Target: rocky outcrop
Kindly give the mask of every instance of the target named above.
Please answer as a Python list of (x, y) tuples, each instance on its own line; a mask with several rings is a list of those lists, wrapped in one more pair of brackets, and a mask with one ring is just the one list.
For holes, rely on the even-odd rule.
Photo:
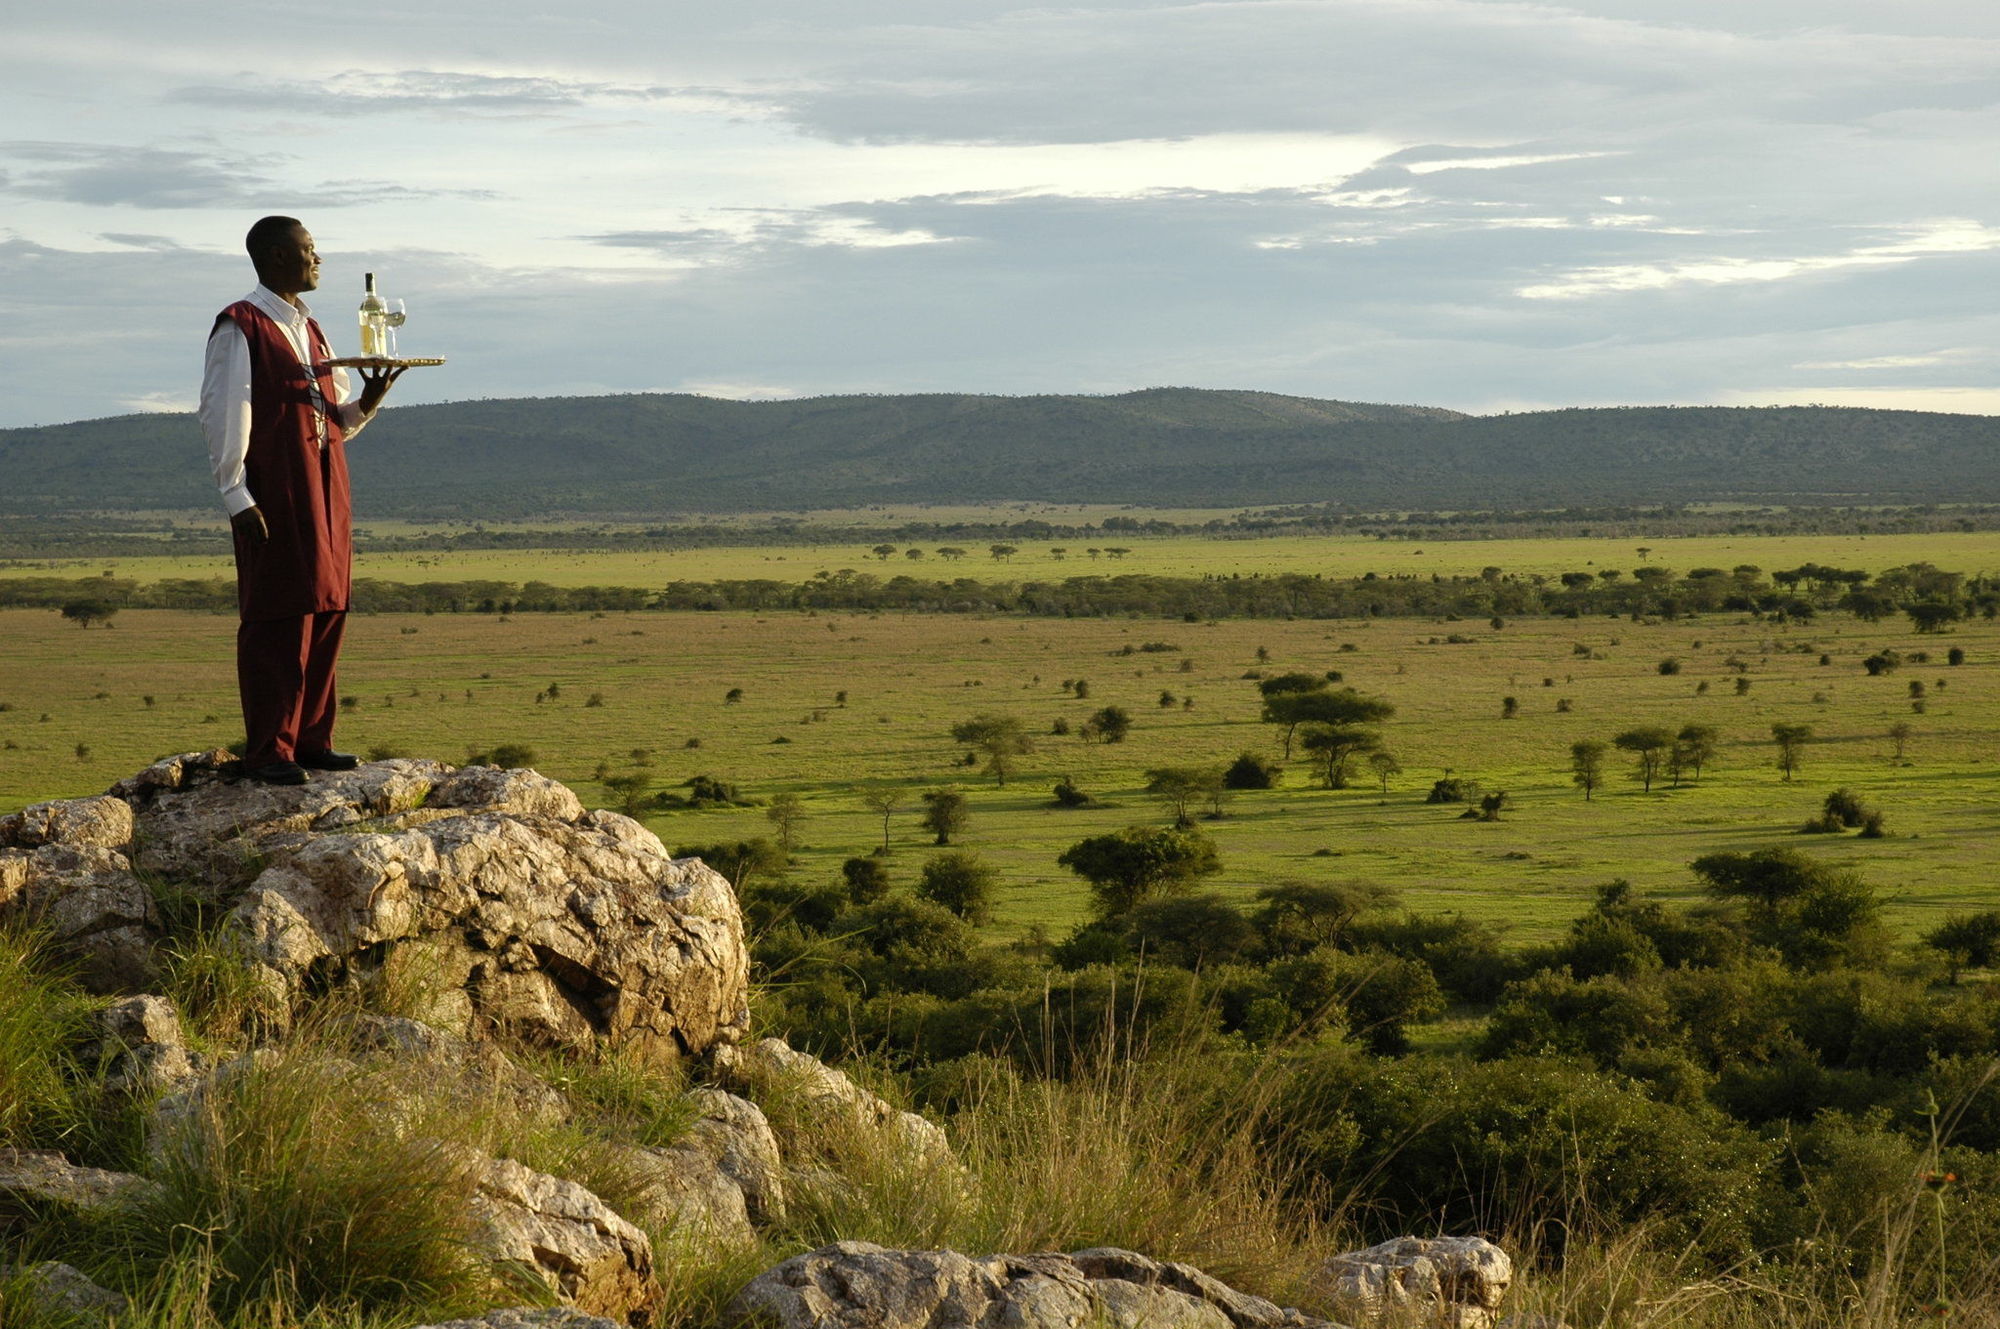
[[(142, 990), (155, 984), (158, 974), (153, 945), (159, 934), (159, 913), (150, 889), (133, 874), (131, 860), (121, 850), (91, 843), (34, 842), (42, 833), (75, 821), (51, 817), (29, 831), (0, 827), (0, 916), (30, 917), (46, 928), (58, 952), (75, 963), (80, 981), (96, 993)], [(16, 824), (25, 813), (6, 820)]]
[(86, 1063), (100, 1066), (107, 1090), (139, 1095), (157, 1095), (173, 1091), (201, 1075), (203, 1059), (186, 1046), (177, 1010), (165, 997), (143, 993), (114, 1003), (95, 1014), (99, 1037), (83, 1050)]
[(1332, 1258), (1320, 1270), (1315, 1280), (1323, 1296), (1341, 1317), (1359, 1326), (1400, 1325), (1414, 1322), (1443, 1329), (1491, 1329), (1512, 1280), (1512, 1262), (1503, 1249), (1479, 1237), (1400, 1238)]
[(529, 1169), (510, 1159), (477, 1160), (476, 1189), (472, 1202), (473, 1247), (490, 1263), (533, 1276), (565, 1303), (582, 1311), (636, 1326), (648, 1325), (661, 1304), (662, 1292), (654, 1276), (652, 1247), (645, 1234), (581, 1185)]
[(896, 1251), (861, 1242), (842, 1242), (790, 1259), (753, 1280), (732, 1300), (725, 1314), (733, 1323), (767, 1325), (780, 1329), (929, 1329), (933, 1326), (1009, 1326), (1015, 1329), (1075, 1329), (1088, 1325), (1122, 1329), (1335, 1329), (1334, 1325), (1235, 1291), (1190, 1266), (1152, 1260), (1128, 1251), (1101, 1248), (1072, 1254), (998, 1255), (978, 1260), (952, 1251)]
[(0, 1149), (0, 1232), (12, 1221), (32, 1218), (51, 1211), (66, 1211), (89, 1216), (108, 1216), (145, 1200), (154, 1191), (154, 1183), (135, 1175), (72, 1165), (59, 1152), (21, 1149)]
[(226, 912), (234, 941), (276, 995), (292, 999), (309, 987), (362, 978), (399, 985), (430, 1020), (467, 1033), (498, 1027), (555, 1044), (633, 1044), (665, 1054), (698, 1054), (746, 1029), (748, 961), (736, 899), (727, 882), (697, 860), (673, 861), (652, 833), (618, 813), (586, 811), (571, 790), (534, 772), (397, 759), (315, 776), (306, 786), (278, 787), (234, 779), (227, 752), (170, 757), (116, 785), (108, 796), (43, 804), (0, 821), (0, 915), (26, 911), (45, 917), (99, 992), (140, 991), (150, 985), (161, 919), (143, 875)]
[[(0, 1265), (0, 1285), (4, 1285), (24, 1304), (15, 1309), (24, 1310), (23, 1321), (40, 1320), (57, 1324), (103, 1322), (124, 1314), (130, 1308), (126, 1296), (100, 1286), (72, 1266), (53, 1260), (18, 1268)], [(0, 1292), (0, 1311), (7, 1310), (8, 1295)]]
[(628, 1215), (649, 1228), (671, 1232), (679, 1245), (743, 1248), (755, 1243), (757, 1228), (781, 1221), (786, 1214), (783, 1169), (775, 1136), (762, 1112), (752, 1103), (719, 1090), (698, 1087), (687, 1095), (699, 1114), (681, 1139), (664, 1148), (627, 1147), (627, 1161), (635, 1175), (647, 1178), (643, 1205)]
[(516, 1307), (497, 1309), (477, 1318), (448, 1321), (416, 1327), (416, 1329), (619, 1329), (615, 1322), (567, 1307), (533, 1308)]
[(840, 1123), (884, 1131), (897, 1151), (918, 1167), (958, 1167), (956, 1158), (942, 1129), (922, 1116), (898, 1110), (876, 1094), (854, 1083), (847, 1075), (771, 1037), (749, 1044), (716, 1048), (711, 1061), (719, 1079), (757, 1093), (792, 1097), (800, 1102), (808, 1117), (817, 1117), (821, 1123)]

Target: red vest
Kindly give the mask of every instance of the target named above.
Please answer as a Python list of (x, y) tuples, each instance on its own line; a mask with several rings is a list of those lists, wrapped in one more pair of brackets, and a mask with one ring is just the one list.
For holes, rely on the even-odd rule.
[[(235, 535), (241, 617), (248, 622), (348, 609), (351, 568), (351, 505), (342, 431), (335, 417), (325, 415), (323, 448), (307, 371), (283, 329), (253, 303), (243, 300), (228, 307), (217, 318), (231, 320), (247, 339), (251, 366), (251, 419), (245, 485), (269, 527), (270, 540), (258, 545)], [(307, 333), (314, 363), (321, 366), (332, 355), (316, 322), (307, 320)], [(331, 370), (322, 367), (316, 375), (320, 399), (330, 412), (335, 398)]]

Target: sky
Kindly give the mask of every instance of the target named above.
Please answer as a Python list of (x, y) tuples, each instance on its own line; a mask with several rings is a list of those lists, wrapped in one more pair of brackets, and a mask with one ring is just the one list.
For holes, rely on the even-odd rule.
[(751, 399), (860, 392), (1109, 393), (1168, 384), (1497, 411), (1580, 405), (1821, 403), (2000, 414), (2000, 7), (1989, 0), (1226, 0), (1025, 6), (1000, 0), (441, 0), (319, 8), (225, 0), (0, 0), (0, 428), (192, 406), (212, 315), (255, 282), (240, 239), (267, 212), (304, 218), (324, 258), (322, 289), (308, 297), (338, 350), (352, 351), (365, 270), (410, 307), (401, 349), (449, 360), (405, 375), (391, 402), (672, 391)]

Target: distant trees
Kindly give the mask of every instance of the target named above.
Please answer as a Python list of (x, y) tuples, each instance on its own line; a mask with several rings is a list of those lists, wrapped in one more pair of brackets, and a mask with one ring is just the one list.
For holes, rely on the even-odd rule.
[[(1127, 737), (1132, 725), (1131, 715), (1124, 708), (1113, 705), (1098, 709), (1082, 727), (1082, 736), (1087, 739), (1094, 739), (1106, 744), (1120, 743)], [(1084, 695), (1085, 684), (1078, 683), (1078, 696)]]
[(1320, 779), (1327, 789), (1347, 789), (1349, 765), (1354, 758), (1377, 747), (1381, 740), (1374, 730), (1356, 725), (1331, 725), (1313, 724), (1305, 729), (1301, 742), (1304, 749), (1316, 759)]
[(979, 927), (989, 921), (997, 873), (976, 854), (964, 851), (949, 851), (931, 856), (924, 864), (915, 890), (919, 897), (946, 908), (967, 922)]
[(804, 804), (796, 794), (782, 793), (771, 798), (764, 815), (775, 826), (778, 844), (787, 855), (791, 854), (797, 846), (798, 833), (805, 820)]
[(1015, 717), (983, 714), (953, 726), (950, 732), (954, 740), (985, 756), (987, 772), (994, 776), (997, 785), (1004, 787), (1008, 775), (1015, 769), (1015, 758), (1033, 752), (1033, 742), (1022, 721)]
[(883, 838), (882, 845), (883, 852), (888, 852), (890, 845), (890, 816), (904, 806), (904, 795), (902, 791), (893, 787), (880, 786), (863, 790), (859, 796), (863, 806), (881, 817)]
[(1587, 801), (1591, 801), (1595, 789), (1602, 785), (1604, 760), (1609, 746), (1602, 741), (1593, 739), (1575, 742), (1571, 746), (1571, 762), (1573, 782), (1584, 791)]
[(1196, 804), (1206, 802), (1214, 813), (1219, 814), (1226, 787), (1224, 782), (1225, 770), (1218, 766), (1155, 767), (1146, 771), (1146, 792), (1154, 795), (1170, 815), (1176, 825), (1191, 825), (1193, 820), (1190, 810)]
[(1056, 861), (1087, 880), (1098, 915), (1108, 917), (1125, 913), (1144, 901), (1162, 895), (1184, 893), (1196, 880), (1221, 870), (1214, 844), (1197, 830), (1174, 827), (1163, 828), (1134, 826), (1115, 833), (1090, 837), (1071, 846)]
[(1403, 771), (1400, 762), (1392, 752), (1378, 748), (1367, 755), (1367, 763), (1379, 784), (1382, 795), (1386, 798), (1390, 779)]
[(1813, 738), (1814, 732), (1809, 724), (1774, 723), (1771, 727), (1772, 738), (1778, 749), (1777, 763), (1785, 781), (1789, 782), (1801, 763), (1803, 746)]
[(969, 801), (963, 793), (955, 789), (942, 788), (926, 791), (921, 796), (924, 806), (922, 823), (934, 836), (934, 843), (939, 846), (950, 845), (953, 836), (962, 832), (970, 819)]
[(1674, 735), (1665, 728), (1654, 726), (1644, 726), (1621, 732), (1612, 740), (1615, 747), (1634, 754), (1637, 762), (1637, 775), (1647, 792), (1661, 773), (1674, 742)]
[(63, 619), (77, 623), (80, 627), (87, 629), (95, 622), (108, 623), (118, 611), (117, 607), (93, 599), (68, 602), (61, 607), (60, 614)]
[[(1377, 724), (1393, 716), (1395, 707), (1385, 700), (1366, 696), (1351, 688), (1334, 689), (1320, 679), (1314, 688), (1283, 688), (1265, 693), (1262, 712), (1264, 722), (1284, 726), (1284, 757), (1290, 760), (1295, 732), (1302, 726), (1315, 725), (1338, 729)], [(1264, 682), (1284, 682), (1294, 675)]]
[(1714, 757), (1719, 741), (1719, 732), (1714, 726), (1697, 723), (1690, 723), (1683, 726), (1676, 736), (1670, 756), (1671, 775), (1677, 785), (1685, 772), (1698, 782), (1704, 767)]

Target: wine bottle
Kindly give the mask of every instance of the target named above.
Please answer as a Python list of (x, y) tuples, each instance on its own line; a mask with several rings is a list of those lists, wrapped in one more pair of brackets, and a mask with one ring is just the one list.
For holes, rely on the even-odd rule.
[(366, 291), (359, 308), (360, 354), (364, 356), (386, 356), (388, 352), (387, 319), (387, 307), (381, 296), (377, 293), (374, 273), (365, 273)]

